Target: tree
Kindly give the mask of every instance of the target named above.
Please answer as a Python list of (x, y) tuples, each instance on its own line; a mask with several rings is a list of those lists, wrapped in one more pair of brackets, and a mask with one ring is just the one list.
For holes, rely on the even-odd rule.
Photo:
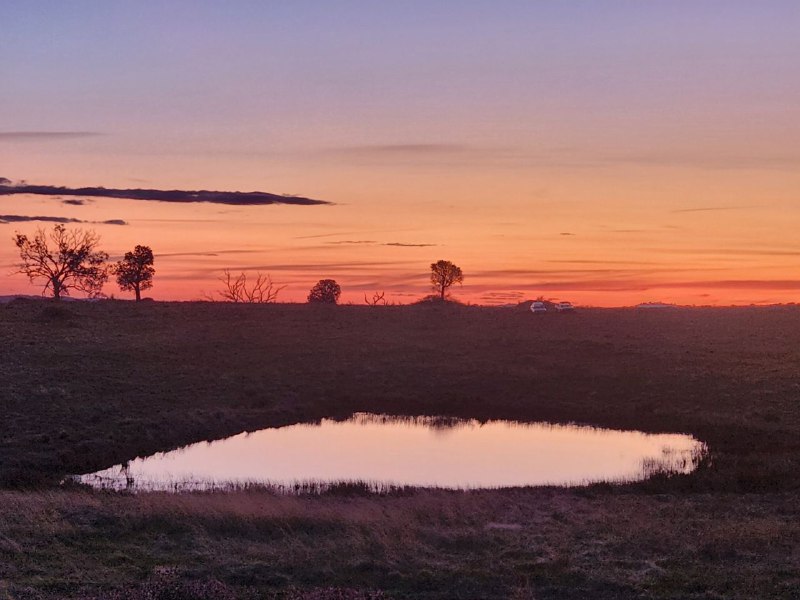
[(461, 284), (463, 281), (463, 274), (460, 268), (451, 262), (443, 260), (440, 260), (430, 265), (431, 273), (431, 282), (434, 289), (437, 293), (442, 301), (444, 301), (448, 289), (455, 283)]
[(154, 265), (154, 256), (150, 247), (137, 245), (133, 252), (126, 252), (122, 260), (112, 265), (111, 270), (116, 276), (116, 280), (120, 288), (124, 291), (133, 291), (137, 302), (141, 300), (141, 290), (151, 289), (153, 277), (155, 273)]
[(321, 280), (310, 290), (308, 297), (308, 303), (323, 303), (336, 304), (341, 294), (341, 288), (335, 280), (329, 279)]
[(21, 263), (17, 272), (27, 275), (31, 282), (44, 279), (43, 296), (49, 289), (54, 299), (58, 300), (72, 289), (82, 291), (90, 297), (96, 297), (100, 295), (103, 284), (108, 280), (108, 270), (106, 264), (108, 254), (96, 248), (101, 238), (93, 231), (85, 231), (81, 229), (68, 230), (63, 224), (58, 224), (49, 232), (39, 228), (32, 240), (23, 234), (17, 233), (13, 239), (20, 253)]
[(256, 279), (248, 285), (247, 276), (243, 271), (236, 278), (226, 269), (223, 276), (219, 278), (223, 285), (223, 290), (218, 293), (226, 301), (237, 303), (276, 303), (278, 292), (286, 286), (276, 287), (272, 281), (270, 275), (263, 275), (260, 271), (256, 275)]

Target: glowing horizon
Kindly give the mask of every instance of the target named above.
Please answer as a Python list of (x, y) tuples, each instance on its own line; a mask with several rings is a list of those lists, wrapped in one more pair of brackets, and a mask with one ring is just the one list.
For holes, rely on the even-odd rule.
[[(316, 1), (280, 6), (244, 2), (233, 9), (217, 3), (141, 3), (138, 8), (77, 1), (69, 6), (44, 1), (0, 7), (6, 33), (0, 41), (5, 97), (0, 120), (0, 176), (35, 184), (77, 187), (258, 191), (331, 201), (326, 206), (175, 204), (115, 198), (93, 198), (82, 205), (64, 204), (58, 196), (0, 196), (0, 215), (71, 217), (101, 234), (103, 249), (116, 257), (142, 243), (156, 252), (155, 286), (146, 295), (165, 300), (191, 300), (216, 291), (222, 270), (269, 273), (283, 289), (279, 301), (302, 301), (317, 279), (334, 278), (343, 286), (342, 302), (364, 303), (363, 295), (385, 290), (388, 300), (403, 304), (430, 293), (428, 266), (439, 258), (453, 261), (465, 271), (464, 286), (453, 289), (454, 298), (478, 304), (504, 304), (544, 296), (586, 305), (619, 306), (651, 301), (701, 305), (785, 303), (799, 299), (800, 139), (799, 5), (788, 0), (763, 2), (634, 3), (612, 0), (590, 4), (508, 2), (406, 3), (398, 7), (346, 0), (335, 12)], [(0, 265), (9, 273), (17, 257), (10, 237), (49, 223), (0, 223)], [(0, 295), (39, 293), (23, 276), (2, 276)], [(104, 292), (127, 298), (110, 281)]]

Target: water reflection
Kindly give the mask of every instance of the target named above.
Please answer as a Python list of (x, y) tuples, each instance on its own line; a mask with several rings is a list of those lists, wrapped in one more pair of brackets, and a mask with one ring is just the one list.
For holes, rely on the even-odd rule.
[(641, 480), (657, 472), (688, 473), (695, 469), (706, 447), (691, 436), (679, 434), (647, 434), (635, 431), (618, 431), (583, 426), (501, 421), (482, 422), (440, 417), (400, 417), (360, 413), (343, 422), (326, 419), (314, 424), (301, 424), (236, 435), (223, 440), (197, 443), (177, 450), (137, 459), (99, 472), (78, 476), (78, 480), (96, 487), (156, 490), (195, 489), (255, 483), (266, 484), (289, 492), (344, 482), (364, 482), (376, 489), (403, 485), (451, 488), (484, 488), (539, 485), (575, 486), (599, 481), (622, 482)]

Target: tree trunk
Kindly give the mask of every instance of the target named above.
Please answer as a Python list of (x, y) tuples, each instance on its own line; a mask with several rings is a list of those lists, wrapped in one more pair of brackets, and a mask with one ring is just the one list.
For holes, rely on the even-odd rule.
[(135, 294), (135, 301), (138, 302), (141, 300), (141, 295), (140, 288), (137, 284), (134, 288)]
[(440, 291), (441, 296), (441, 300), (444, 301), (445, 299), (445, 294), (446, 288), (444, 284), (442, 284), (441, 287), (441, 293)]

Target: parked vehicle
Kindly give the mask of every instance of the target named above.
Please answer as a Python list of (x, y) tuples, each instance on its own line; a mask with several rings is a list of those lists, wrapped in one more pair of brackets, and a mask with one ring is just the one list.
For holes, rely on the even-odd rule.
[(537, 301), (532, 302), (530, 310), (535, 314), (548, 312), (544, 302)]
[(574, 312), (574, 306), (569, 302), (560, 302), (555, 305), (556, 311), (561, 312)]

